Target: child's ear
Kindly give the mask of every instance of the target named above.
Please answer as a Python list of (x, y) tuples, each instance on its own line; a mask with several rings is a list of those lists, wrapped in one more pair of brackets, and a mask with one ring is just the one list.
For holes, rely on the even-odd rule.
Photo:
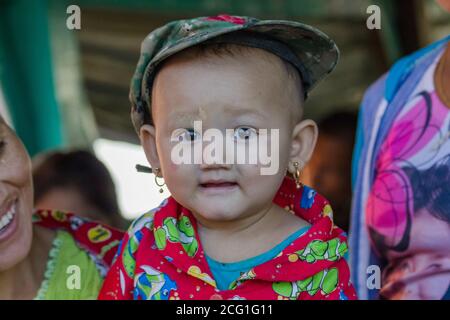
[(154, 125), (145, 124), (141, 126), (139, 133), (140, 141), (145, 153), (147, 159), (153, 169), (157, 168), (161, 168), (160, 166), (160, 162), (157, 149), (156, 140), (156, 134)]
[(295, 170), (293, 163), (298, 161), (300, 170), (304, 167), (310, 159), (314, 150), (317, 141), (318, 133), (318, 128), (315, 122), (311, 120), (307, 119), (302, 121), (295, 126), (293, 130), (292, 137), (291, 151), (289, 161), (288, 169), (292, 174)]

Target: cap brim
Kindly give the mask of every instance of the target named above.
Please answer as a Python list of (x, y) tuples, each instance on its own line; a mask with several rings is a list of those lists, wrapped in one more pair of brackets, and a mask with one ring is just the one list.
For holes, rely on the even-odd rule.
[(339, 50), (334, 41), (321, 31), (311, 26), (297, 22), (273, 20), (266, 20), (257, 23), (245, 29), (247, 30), (262, 33), (274, 38), (290, 47), (297, 56), (309, 74), (310, 78), (309, 91), (321, 80), (334, 70), (339, 58)]

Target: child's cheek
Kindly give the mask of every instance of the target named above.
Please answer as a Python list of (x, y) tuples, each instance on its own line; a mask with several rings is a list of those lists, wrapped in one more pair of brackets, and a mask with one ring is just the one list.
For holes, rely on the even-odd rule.
[(164, 145), (163, 153), (161, 161), (165, 162), (164, 163), (164, 169), (166, 170), (165, 175), (173, 175), (177, 173), (180, 165), (176, 164), (176, 162), (172, 158), (173, 154), (173, 150), (175, 146), (175, 143), (168, 143), (165, 147)]
[(167, 166), (168, 173), (167, 171), (167, 176), (170, 176), (170, 180), (173, 181), (177, 184), (184, 184), (188, 185), (191, 180), (195, 177), (194, 173), (192, 171), (193, 165), (185, 164), (176, 164), (172, 162)]
[(171, 161), (169, 161), (168, 170), (169, 170), (169, 174), (171, 175), (175, 175), (179, 174), (180, 169), (180, 165), (178, 165)]

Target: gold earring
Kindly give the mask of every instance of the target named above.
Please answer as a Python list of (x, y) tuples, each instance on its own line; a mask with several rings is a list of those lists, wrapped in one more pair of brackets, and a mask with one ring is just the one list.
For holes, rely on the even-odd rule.
[(159, 192), (162, 193), (163, 193), (163, 189), (162, 188), (165, 184), (165, 182), (161, 183), (163, 184), (158, 183), (157, 178), (158, 178), (161, 171), (159, 168), (156, 168), (154, 169), (155, 173), (155, 183), (159, 188), (160, 186)]
[(297, 189), (299, 189), (302, 185), (302, 183), (300, 181), (301, 168), (300, 167), (299, 162), (294, 162), (293, 165), (295, 169), (294, 176), (295, 181)]

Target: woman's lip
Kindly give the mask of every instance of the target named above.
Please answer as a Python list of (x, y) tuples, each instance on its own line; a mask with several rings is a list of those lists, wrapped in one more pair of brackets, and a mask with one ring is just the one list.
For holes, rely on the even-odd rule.
[(0, 231), (0, 242), (2, 242), (10, 238), (15, 232), (18, 226), (19, 213), (18, 210), (18, 201), (13, 202), (13, 206), (15, 206), (15, 213), (13, 219), (9, 224), (4, 230)]

